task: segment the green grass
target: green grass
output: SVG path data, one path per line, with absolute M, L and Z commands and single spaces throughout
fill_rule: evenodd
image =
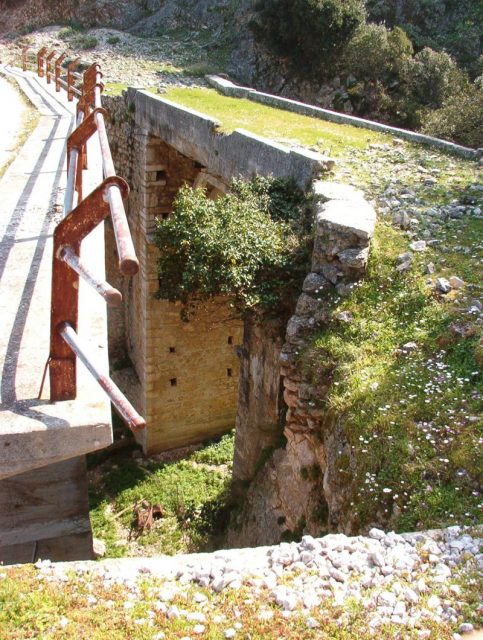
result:
M 247 100 L 223 96 L 213 89 L 189 88 L 174 88 L 168 90 L 162 97 L 196 110 L 220 120 L 222 132 L 230 132 L 237 128 L 244 128 L 259 135 L 287 144 L 294 144 L 309 147 L 315 146 L 319 149 L 336 156 L 347 151 L 347 147 L 354 149 L 365 149 L 369 143 L 384 142 L 388 140 L 388 136 L 346 125 L 339 125 L 263 105 Z
M 228 500 L 234 438 L 232 433 L 224 436 L 217 442 L 209 443 L 186 459 L 176 462 L 159 463 L 151 460 L 133 459 L 130 451 L 103 461 L 99 458 L 91 458 L 90 472 L 95 481 L 91 483 L 90 501 L 91 505 L 90 515 L 94 536 L 106 542 L 106 556 L 117 557 L 142 552 L 147 555 L 198 551 L 212 547 L 214 538 L 220 535 L 225 524 L 225 508 Z M 134 509 L 143 499 L 153 506 L 159 504 L 163 511 L 163 517 L 155 522 L 152 529 L 139 532 L 135 526 Z
M 482 462 L 479 444 L 481 433 L 481 358 L 480 351 L 481 329 L 466 310 L 471 303 L 471 294 L 467 291 L 440 299 L 426 283 L 423 266 L 428 262 L 441 263 L 435 276 L 459 274 L 471 283 L 478 277 L 478 250 L 474 244 L 482 231 L 481 220 L 450 221 L 443 230 L 446 246 L 443 261 L 433 249 L 415 259 L 409 272 L 402 275 L 395 272 L 397 255 L 407 250 L 407 238 L 385 221 L 379 223 L 372 249 L 368 275 L 347 299 L 332 299 L 333 312 L 349 311 L 354 319 L 349 323 L 332 322 L 307 349 L 304 365 L 314 382 L 332 380 L 331 390 L 324 403 L 329 416 L 343 416 L 344 429 L 356 461 L 355 472 L 342 458 L 338 461 L 341 481 L 352 485 L 352 502 L 345 507 L 358 515 L 361 528 L 377 520 L 403 531 L 477 522 L 481 520 L 478 480 Z M 450 330 L 457 323 L 468 328 L 468 337 L 462 338 Z M 412 340 L 418 345 L 416 351 L 404 355 L 399 349 Z M 457 243 L 475 248 L 469 256 L 453 250 Z

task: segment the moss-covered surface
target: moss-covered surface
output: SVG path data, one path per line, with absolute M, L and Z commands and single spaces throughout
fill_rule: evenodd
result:
M 208 444 L 181 460 L 170 462 L 144 459 L 140 456 L 133 458 L 131 449 L 99 463 L 95 456 L 90 458 L 90 515 L 94 536 L 105 542 L 107 556 L 171 554 L 204 550 L 213 546 L 213 540 L 224 526 L 224 511 L 227 498 L 233 453 L 234 433 L 222 437 L 219 441 Z M 152 526 L 143 528 L 136 522 L 136 510 L 146 511 L 147 505 L 161 507 L 161 517 L 155 517 Z
M 314 147 L 336 157 L 349 149 L 365 149 L 369 143 L 384 142 L 389 138 L 385 135 L 347 125 L 340 125 L 309 117 L 242 99 L 223 96 L 213 89 L 191 88 L 171 88 L 161 96 L 216 118 L 220 121 L 222 131 L 229 132 L 237 128 L 244 128 L 259 135 L 290 145 Z

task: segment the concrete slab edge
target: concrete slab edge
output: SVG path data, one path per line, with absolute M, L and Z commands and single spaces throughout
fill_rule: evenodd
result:
M 196 111 L 139 89 L 129 88 L 125 96 L 129 106 L 133 104 L 136 125 L 141 129 L 156 135 L 185 155 L 196 160 L 224 179 L 230 180 L 234 175 L 249 179 L 257 174 L 278 177 L 291 175 L 303 189 L 309 186 L 312 180 L 333 167 L 335 161 L 327 156 L 300 148 L 291 148 L 242 129 L 238 129 L 226 134 L 220 131 L 220 123 L 216 120 Z

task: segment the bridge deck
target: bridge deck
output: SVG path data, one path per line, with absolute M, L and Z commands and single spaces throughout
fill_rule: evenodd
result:
M 65 168 L 66 138 L 73 126 L 75 103 L 68 103 L 64 92 L 59 93 L 32 74 L 9 68 L 3 68 L 4 75 L 18 78 L 19 84 L 41 113 L 39 123 L 0 181 L 0 478 L 6 478 L 103 448 L 112 442 L 110 402 L 80 362 L 78 368 L 78 398 L 74 401 L 50 404 L 48 375 L 41 400 L 37 399 L 44 367 L 49 354 L 52 233 L 61 216 L 66 174 Z M 82 282 L 79 293 L 79 334 L 88 340 L 104 372 L 108 371 L 106 313 L 104 300 Z M 82 253 L 89 255 L 89 264 L 100 277 L 104 277 L 104 255 L 103 228 L 101 224 L 83 243 Z M 90 141 L 86 194 L 99 183 L 101 174 L 99 156 L 95 141 Z

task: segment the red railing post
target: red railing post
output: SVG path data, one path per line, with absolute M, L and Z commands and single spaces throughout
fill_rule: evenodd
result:
M 37 56 L 37 72 L 39 77 L 44 77 L 44 58 L 47 51 L 47 47 L 42 47 L 38 53 Z
M 100 95 L 104 88 L 104 86 L 101 80 L 102 76 L 99 65 L 95 63 L 86 70 L 83 75 L 83 82 L 82 95 L 78 103 L 78 112 L 83 110 L 85 116 L 89 115 L 90 110 L 96 106 L 100 106 Z M 96 94 L 98 94 L 99 98 L 96 100 Z
M 47 56 L 46 61 L 46 74 L 47 84 L 51 84 L 52 70 L 52 60 L 55 56 L 57 52 L 54 50 Z
M 79 257 L 81 241 L 102 221 L 109 215 L 110 211 L 107 195 L 108 188 L 115 184 L 126 197 L 129 190 L 124 180 L 118 177 L 112 177 L 106 179 L 68 214 L 57 226 L 54 232 L 54 249 L 52 280 L 50 367 L 50 379 L 51 401 L 70 400 L 76 398 L 76 356 L 65 342 L 59 332 L 59 328 L 63 322 L 67 322 L 76 332 L 78 317 L 78 298 L 79 274 L 64 261 L 63 254 L 67 247 L 73 256 Z
M 55 88 L 56 92 L 60 92 L 61 88 L 60 80 L 61 78 L 61 67 L 62 63 L 67 55 L 66 52 L 63 52 L 60 57 L 56 59 L 55 64 Z
M 67 96 L 69 102 L 73 101 L 74 95 L 73 88 L 74 82 L 74 78 L 73 74 L 74 70 L 80 62 L 80 58 L 76 58 L 76 59 L 70 62 L 68 66 L 67 75 Z

